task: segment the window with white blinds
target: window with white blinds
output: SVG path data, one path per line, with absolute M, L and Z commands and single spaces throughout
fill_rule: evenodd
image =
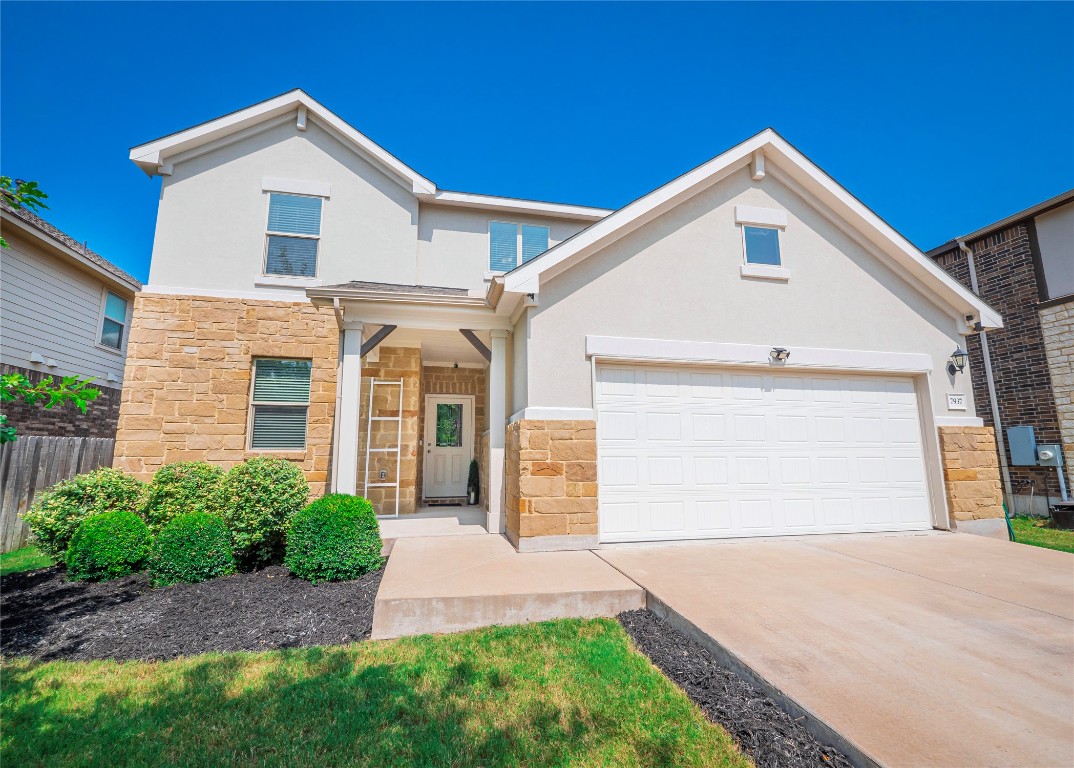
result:
M 306 445 L 306 434 L 312 363 L 308 360 L 257 359 L 254 363 L 254 382 L 251 405 L 251 428 L 250 447 L 254 450 L 304 450 Z
M 317 260 L 323 198 L 275 193 L 270 194 L 264 273 L 268 275 L 291 277 L 315 277 L 317 272 Z
M 489 225 L 489 238 L 490 246 L 489 261 L 490 271 L 499 272 L 509 271 L 539 255 L 549 248 L 550 229 L 545 226 L 492 221 Z

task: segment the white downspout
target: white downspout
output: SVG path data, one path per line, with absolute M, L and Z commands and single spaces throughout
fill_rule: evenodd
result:
M 994 380 L 988 338 L 983 329 L 978 333 L 982 351 L 986 381 L 989 394 L 990 405 L 998 451 L 1002 481 L 1009 509 L 1013 514 L 1013 493 L 1006 453 L 1005 437 L 1003 433 Z M 974 294 L 980 296 L 972 249 L 961 239 L 956 242 L 967 259 L 971 288 Z

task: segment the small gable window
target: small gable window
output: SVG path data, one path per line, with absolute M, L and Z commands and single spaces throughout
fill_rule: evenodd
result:
M 271 193 L 270 197 L 264 268 L 264 274 L 285 277 L 316 277 L 323 200 L 319 197 Z
M 779 229 L 773 228 L 750 226 L 744 226 L 746 264 L 781 266 L 781 262 L 779 238 Z
M 538 256 L 549 248 L 550 229 L 546 226 L 492 221 L 489 225 L 489 241 L 490 245 L 489 260 L 490 271 L 499 272 L 509 271 Z

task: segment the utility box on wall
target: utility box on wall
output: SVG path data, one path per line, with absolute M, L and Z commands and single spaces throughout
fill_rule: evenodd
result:
M 1011 464 L 1015 466 L 1038 466 L 1037 450 L 1034 426 L 1015 426 L 1007 428 L 1007 441 L 1011 458 Z

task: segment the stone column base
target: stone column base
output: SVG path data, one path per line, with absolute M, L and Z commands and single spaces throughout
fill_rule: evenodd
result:
M 941 455 L 945 484 L 945 492 L 952 521 L 957 528 L 959 522 L 1003 518 L 1002 495 L 997 447 L 993 429 L 989 427 L 941 426 L 939 432 Z

